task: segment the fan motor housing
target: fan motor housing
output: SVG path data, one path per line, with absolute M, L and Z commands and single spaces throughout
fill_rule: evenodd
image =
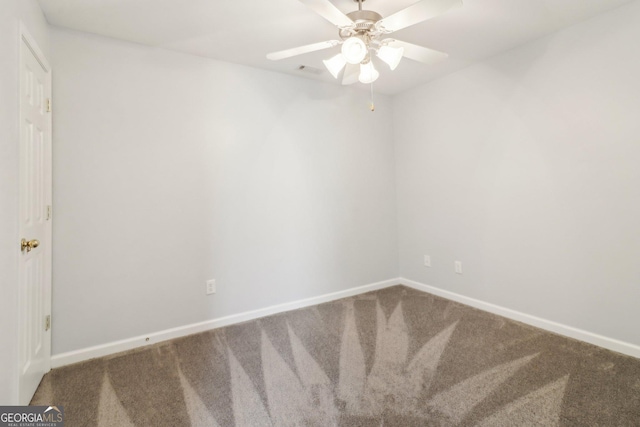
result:
M 346 14 L 356 25 L 356 29 L 360 30 L 361 29 L 363 30 L 371 28 L 376 22 L 382 19 L 382 16 L 376 12 L 367 10 L 358 10 Z
M 345 14 L 355 23 L 355 28 L 351 29 L 343 29 L 339 31 L 340 37 L 344 39 L 348 38 L 354 35 L 354 33 L 364 33 L 369 31 L 375 24 L 377 22 L 383 18 L 379 13 L 367 10 L 358 10 Z

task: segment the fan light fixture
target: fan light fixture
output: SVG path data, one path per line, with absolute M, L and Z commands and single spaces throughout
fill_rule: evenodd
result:
M 379 73 L 375 68 L 368 54 L 369 50 L 376 51 L 376 56 L 389 65 L 391 70 L 395 70 L 403 57 L 404 51 L 403 47 L 396 48 L 387 45 L 383 45 L 376 49 L 373 49 L 360 38 L 355 36 L 347 39 L 343 44 L 340 54 L 334 56 L 327 60 L 322 61 L 331 74 L 337 79 L 340 73 L 347 64 L 360 64 L 360 70 L 359 81 L 363 83 L 372 83 L 379 77 Z
M 376 70 L 371 61 L 365 63 L 361 63 L 360 70 L 359 81 L 364 84 L 369 84 L 374 82 L 379 76 L 379 72 Z
M 353 36 L 347 39 L 343 44 L 341 50 L 343 56 L 346 61 L 351 64 L 357 64 L 363 61 L 367 54 L 368 50 L 367 46 L 361 38 Z
M 404 47 L 396 48 L 388 46 L 383 46 L 378 49 L 377 55 L 381 60 L 388 64 L 391 70 L 395 70 L 401 60 L 404 53 Z
M 359 4 L 359 10 L 348 14 L 347 17 L 353 20 L 355 26 L 351 28 L 342 28 L 339 34 L 342 39 L 341 53 L 322 61 L 334 78 L 338 79 L 340 74 L 347 64 L 356 65 L 360 64 L 360 72 L 357 80 L 368 85 L 379 78 L 379 72 L 375 68 L 371 59 L 374 54 L 389 66 L 391 70 L 395 70 L 399 64 L 404 54 L 404 48 L 388 46 L 396 40 L 390 39 L 384 40 L 380 38 L 388 32 L 383 28 L 376 27 L 376 23 L 383 17 L 372 11 L 361 10 L 362 0 L 356 0 Z M 343 79 L 343 84 L 347 84 L 349 80 L 346 75 Z

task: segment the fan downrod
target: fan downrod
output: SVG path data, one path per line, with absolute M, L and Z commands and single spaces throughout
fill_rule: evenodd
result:
M 362 10 L 362 3 L 366 0 L 354 0 L 354 2 L 358 3 L 358 6 L 359 10 Z

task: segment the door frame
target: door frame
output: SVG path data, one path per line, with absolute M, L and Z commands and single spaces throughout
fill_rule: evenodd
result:
M 46 57 L 34 38 L 28 30 L 24 22 L 19 21 L 18 56 L 19 77 L 18 82 L 18 114 L 19 136 L 18 145 L 19 153 L 23 137 L 22 114 L 21 108 L 22 104 L 22 69 L 24 57 L 23 44 L 33 55 L 45 71 L 46 86 L 50 89 L 44 95 L 44 99 L 52 100 L 52 69 Z M 52 225 L 51 208 L 49 208 L 47 216 L 44 247 L 46 295 L 45 300 L 45 312 L 51 314 L 52 292 Z M 44 171 L 45 176 L 46 194 L 45 206 L 52 206 L 52 135 L 53 131 L 52 122 L 52 115 L 50 112 L 47 118 L 49 129 L 45 142 Z M 21 379 L 22 361 L 20 357 L 20 351 L 17 351 L 16 392 L 19 405 L 27 405 L 31 399 L 31 391 L 24 390 Z M 51 327 L 47 332 L 46 358 L 45 363 L 45 373 L 51 369 Z M 17 182 L 19 198 L 18 210 L 20 207 L 22 192 L 22 158 L 19 158 L 18 168 L 20 176 Z M 27 309 L 27 302 L 22 299 L 22 290 L 18 289 L 18 317 L 22 316 L 23 310 Z M 23 342 L 23 330 L 25 326 L 18 322 L 17 332 L 18 336 L 17 342 L 20 347 Z M 18 285 L 20 288 L 22 281 L 22 268 L 19 264 L 18 273 Z M 21 257 L 20 242 L 16 241 L 16 250 Z M 19 214 L 18 232 L 21 233 L 21 219 Z

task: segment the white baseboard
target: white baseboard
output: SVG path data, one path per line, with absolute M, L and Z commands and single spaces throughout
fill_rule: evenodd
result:
M 403 285 L 473 307 L 533 326 L 555 333 L 602 347 L 617 352 L 638 358 L 640 358 L 640 346 L 611 338 L 562 324 L 510 309 L 451 292 L 404 278 L 400 278 L 399 281 Z
M 152 344 L 234 324 L 270 315 L 306 307 L 400 284 L 470 306 L 555 333 L 599 346 L 617 352 L 635 357 L 640 358 L 640 346 L 610 338 L 555 322 L 458 294 L 414 281 L 404 278 L 396 278 L 323 295 L 276 305 L 264 308 L 156 332 L 150 334 L 139 336 L 55 355 L 51 359 L 51 368 L 56 368 L 141 347 Z
M 396 278 L 327 294 L 290 302 L 201 322 L 165 330 L 117 341 L 55 355 L 51 359 L 51 367 L 56 368 L 141 347 L 152 344 L 205 331 L 262 317 L 301 308 L 384 288 L 400 284 L 400 279 Z

